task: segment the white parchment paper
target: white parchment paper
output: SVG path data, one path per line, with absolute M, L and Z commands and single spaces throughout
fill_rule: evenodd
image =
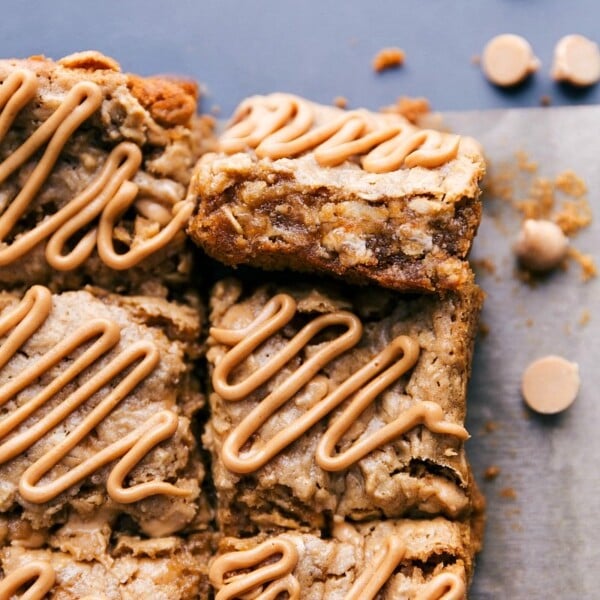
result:
M 496 274 L 481 273 L 478 281 L 488 294 L 482 318 L 489 327 L 489 335 L 478 340 L 468 403 L 468 427 L 472 437 L 467 446 L 474 471 L 488 500 L 485 548 L 479 558 L 471 596 L 474 600 L 589 599 L 600 598 L 600 386 L 600 278 L 582 284 L 578 265 L 571 265 L 567 272 L 557 272 L 533 288 L 515 279 L 511 243 L 518 230 L 519 218 L 508 206 L 501 215 L 505 228 L 489 215 L 500 203 L 484 196 L 484 217 L 475 244 L 472 258 L 492 258 L 497 267 Z M 539 174 L 551 177 L 571 168 L 587 182 L 596 220 L 573 241 L 580 250 L 600 256 L 600 107 L 531 109 L 447 114 L 444 121 L 456 132 L 472 135 L 482 143 L 493 165 L 514 159 L 515 150 L 522 149 L 539 164 Z M 582 386 L 575 404 L 564 414 L 544 418 L 525 409 L 519 392 L 521 373 L 530 361 L 545 354 L 559 354 L 579 364 Z M 502 471 L 495 481 L 485 483 L 482 474 L 489 465 L 498 465 Z M 583 311 L 588 309 L 592 318 L 586 326 L 578 323 Z M 488 421 L 498 424 L 496 432 L 483 432 Z M 516 495 L 512 500 L 501 493 L 505 488 L 513 488 Z

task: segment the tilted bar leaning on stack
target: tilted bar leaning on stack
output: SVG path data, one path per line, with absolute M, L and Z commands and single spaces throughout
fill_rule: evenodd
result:
M 221 135 L 219 152 L 206 154 L 198 165 L 190 191 L 198 197 L 198 209 L 189 226 L 190 235 L 208 254 L 229 265 L 246 264 L 271 269 L 288 268 L 320 272 L 358 283 L 374 283 L 397 290 L 428 291 L 459 288 L 473 280 L 466 258 L 481 216 L 478 182 L 483 175 L 484 163 L 479 145 L 472 139 L 414 127 L 400 115 L 374 113 L 363 110 L 348 111 L 317 105 L 289 94 L 251 97 L 240 105 L 229 128 Z

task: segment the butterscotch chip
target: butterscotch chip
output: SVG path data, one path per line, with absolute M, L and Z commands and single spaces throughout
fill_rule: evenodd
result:
M 482 54 L 481 65 L 484 73 L 489 81 L 499 86 L 511 86 L 521 82 L 530 74 L 538 69 L 540 64 L 527 40 L 520 36 L 512 34 L 502 34 L 491 39 L 485 47 Z
M 400 67 L 404 63 L 405 57 L 405 52 L 399 48 L 392 47 L 390 48 L 384 48 L 377 53 L 373 60 L 373 68 L 377 73 L 387 69 Z
M 527 219 L 523 223 L 514 248 L 515 253 L 522 264 L 527 268 L 537 271 L 548 271 L 558 266 L 566 256 L 569 244 L 568 239 L 558 225 L 548 220 Z
M 564 37 L 557 43 L 554 53 L 554 60 L 552 70 L 552 77 L 558 81 L 564 81 L 577 86 L 588 86 L 596 84 L 600 79 L 600 49 L 596 43 L 581 35 L 573 34 Z
M 573 403 L 578 393 L 580 382 L 578 365 L 558 356 L 550 355 L 539 359 L 531 363 L 524 372 L 522 379 L 522 391 L 523 397 L 528 406 L 537 412 L 544 414 L 553 414 L 563 411 Z

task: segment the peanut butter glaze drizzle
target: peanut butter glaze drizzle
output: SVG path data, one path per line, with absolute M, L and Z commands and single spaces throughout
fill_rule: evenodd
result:
M 209 578 L 212 585 L 218 590 L 215 600 L 251 599 L 256 600 L 276 600 L 282 593 L 287 592 L 289 600 L 300 600 L 300 585 L 293 573 L 298 561 L 298 552 L 296 546 L 291 542 L 283 538 L 268 540 L 249 550 L 231 552 L 218 557 L 211 565 L 209 571 Z M 278 555 L 278 560 L 263 566 L 258 565 Z M 252 571 L 238 575 L 233 575 L 234 571 L 253 569 Z
M 463 578 L 456 574 L 447 572 L 448 573 L 441 573 L 432 579 L 417 595 L 415 600 L 464 600 L 466 592 L 466 586 Z
M 277 159 L 312 152 L 317 163 L 325 168 L 339 165 L 354 156 L 361 156 L 363 170 L 374 173 L 394 172 L 403 166 L 433 168 L 443 165 L 457 156 L 460 140 L 459 136 L 444 134 L 434 130 L 419 130 L 393 115 L 377 115 L 364 110 L 343 112 L 323 124 L 315 124 L 315 107 L 309 102 L 292 95 L 278 93 L 265 96 L 255 96 L 242 102 L 233 117 L 232 124 L 220 138 L 220 147 L 223 152 L 230 154 L 254 149 L 259 158 Z
M 9 437 L 14 432 L 41 407 L 119 343 L 120 330 L 117 324 L 107 319 L 93 319 L 78 328 L 40 358 L 0 388 L 0 406 L 5 404 L 83 346 L 90 345 L 35 396 L 13 411 L 0 422 L 0 465 L 24 453 L 104 387 L 111 384 L 114 379 L 127 373 L 100 402 L 64 439 L 47 451 L 24 471 L 19 482 L 19 492 L 24 499 L 33 503 L 46 503 L 109 463 L 119 459 L 110 472 L 106 485 L 109 496 L 118 503 L 132 503 L 157 494 L 188 496 L 189 492 L 162 481 L 147 482 L 126 488 L 124 482 L 130 472 L 154 447 L 174 434 L 178 425 L 177 415 L 168 410 L 159 411 L 130 433 L 82 462 L 49 483 L 38 483 L 57 465 L 91 432 L 99 425 L 122 400 L 156 368 L 160 359 L 159 352 L 151 342 L 141 341 L 133 344 L 123 350 L 64 399 L 59 405 L 26 429 Z M 46 287 L 33 286 L 14 309 L 0 317 L 0 337 L 6 337 L 0 346 L 0 368 L 1 370 L 47 319 L 52 309 L 52 295 Z
M 192 200 L 179 201 L 167 208 L 160 202 L 148 199 L 140 199 L 139 211 L 148 218 L 159 215 L 162 230 L 148 240 L 134 239 L 129 249 L 123 253 L 116 252 L 113 241 L 117 222 L 136 200 L 139 187 L 131 181 L 142 163 L 142 153 L 134 143 L 121 142 L 110 152 L 104 165 L 95 180 L 54 214 L 45 218 L 30 230 L 19 235 L 10 243 L 5 241 L 24 215 L 49 177 L 64 147 L 74 132 L 100 108 L 103 98 L 101 88 L 93 82 L 79 82 L 73 86 L 54 113 L 25 141 L 0 164 L 0 185 L 44 147 L 42 154 L 23 187 L 0 216 L 0 267 L 9 265 L 24 256 L 39 244 L 46 241 L 45 254 L 47 262 L 57 270 L 71 270 L 83 264 L 96 248 L 101 260 L 112 269 L 119 270 L 131 268 L 168 244 L 185 225 L 194 209 Z M 0 145 L 21 110 L 36 97 L 38 86 L 36 74 L 24 69 L 15 69 L 0 86 Z M 70 240 L 84 229 L 89 229 L 69 252 L 65 248 Z
M 244 380 L 234 384 L 229 383 L 230 374 L 262 344 L 285 327 L 296 314 L 296 301 L 288 294 L 280 294 L 273 297 L 254 320 L 246 328 L 234 330 L 211 327 L 210 335 L 219 343 L 233 347 L 216 363 L 212 378 L 213 389 L 226 401 L 239 401 L 254 393 L 303 350 L 316 335 L 330 327 L 344 327 L 343 334 L 325 343 L 291 375 L 282 382 L 251 410 L 225 439 L 220 457 L 230 471 L 242 474 L 256 471 L 350 398 L 351 400 L 338 417 L 332 422 L 319 442 L 315 455 L 316 463 L 326 471 L 338 471 L 346 469 L 376 449 L 392 441 L 421 423 L 436 433 L 452 435 L 464 440 L 470 436 L 462 426 L 445 421 L 441 406 L 429 401 L 418 402 L 393 421 L 336 455 L 336 446 L 355 421 L 381 393 L 416 364 L 420 351 L 418 342 L 409 336 L 399 336 L 370 361 L 332 391 L 317 375 L 325 366 L 360 341 L 363 329 L 359 318 L 350 312 L 339 311 L 319 316 L 306 325 L 280 350 Z M 311 382 L 321 384 L 318 401 L 301 416 L 278 432 L 259 448 L 242 450 L 265 422 L 297 393 Z
M 218 591 L 216 600 L 250 599 L 255 600 L 275 600 L 281 592 L 288 592 L 290 600 L 301 599 L 301 591 L 298 579 L 292 574 L 299 561 L 298 551 L 292 542 L 281 537 L 277 537 L 266 541 L 249 550 L 229 552 L 217 558 L 212 564 L 209 570 L 209 578 L 212 584 Z M 406 555 L 406 544 L 398 537 L 390 534 L 385 541 L 383 548 L 372 561 L 359 566 L 362 571 L 343 600 L 374 600 Z M 463 600 L 466 590 L 464 579 L 454 573 L 439 573 L 417 593 L 416 600 Z M 259 566 L 277 554 L 281 556 L 275 563 Z M 235 571 L 245 571 L 241 574 L 235 575 Z M 272 582 L 265 588 L 267 582 Z
M 24 585 L 33 580 L 35 580 L 20 597 L 20 600 L 42 600 L 54 585 L 56 576 L 53 567 L 48 563 L 44 561 L 32 561 L 20 567 L 6 576 L 0 583 L 0 600 L 10 600 Z

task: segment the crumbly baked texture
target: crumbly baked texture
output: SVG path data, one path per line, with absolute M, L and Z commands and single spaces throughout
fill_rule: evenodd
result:
M 207 571 L 208 560 L 213 550 L 213 534 L 203 533 L 184 538 L 174 536 L 146 539 L 123 534 L 114 537 L 106 551 L 92 559 L 80 559 L 68 551 L 49 546 L 35 547 L 12 544 L 0 548 L 0 562 L 3 578 L 0 582 L 0 593 L 6 584 L 6 578 L 23 572 L 33 563 L 41 566 L 44 572 L 55 575 L 45 598 L 56 600 L 97 600 L 137 600 L 143 598 L 151 598 L 159 600 L 193 600 L 209 598 Z M 27 586 L 33 586 L 37 580 L 32 577 Z
M 470 372 L 471 355 L 482 294 L 476 286 L 466 286 L 461 292 L 435 296 L 402 296 L 382 290 L 332 286 L 316 282 L 285 285 L 266 284 L 259 287 L 227 279 L 215 285 L 211 299 L 210 329 L 207 354 L 212 382 L 210 397 L 211 415 L 202 441 L 212 454 L 213 478 L 219 502 L 218 521 L 226 534 L 236 535 L 288 528 L 323 529 L 332 514 L 355 520 L 389 517 L 444 515 L 452 519 L 467 518 L 476 500 L 463 442 L 468 435 L 464 429 L 466 386 Z M 383 351 L 388 351 L 401 336 L 419 354 L 413 363 L 391 377 L 350 420 L 346 429 L 334 439 L 329 454 L 335 458 L 365 443 L 422 408 L 438 412 L 436 419 L 453 433 L 436 432 L 419 420 L 396 431 L 388 441 L 380 441 L 348 463 L 331 466 L 316 459 L 324 437 L 349 409 L 352 393 L 342 396 L 341 404 L 323 414 L 313 426 L 261 464 L 251 463 L 275 435 L 296 430 L 301 418 L 339 388 Z M 321 362 L 301 383 L 298 390 L 287 393 L 294 375 L 309 368 L 316 353 L 332 348 L 348 328 L 337 319 L 349 319 L 363 328 L 346 350 Z M 303 327 L 326 315 L 334 321 L 298 345 L 296 355 L 286 357 L 270 376 L 250 386 L 249 377 L 266 365 L 272 365 Z M 264 336 L 259 333 L 256 319 L 269 303 L 275 313 L 273 297 L 284 294 L 296 307 L 287 323 L 274 324 Z M 358 389 L 366 389 L 379 373 L 385 377 L 386 360 L 380 357 Z M 225 447 L 247 426 L 249 418 L 255 424 L 239 441 L 237 451 Z M 266 398 L 279 394 L 280 409 L 266 408 Z M 262 410 L 267 415 L 262 425 L 252 416 Z M 238 338 L 227 340 L 227 332 L 242 331 Z M 399 362 L 404 353 L 398 351 L 389 364 Z M 224 381 L 232 392 L 215 389 Z M 227 373 L 215 371 L 228 361 Z M 352 317 L 339 317 L 340 311 L 351 311 Z M 232 393 L 237 384 L 240 394 Z
M 190 81 L 166 77 L 141 77 L 121 72 L 117 62 L 97 52 L 83 52 L 55 61 L 39 56 L 23 60 L 0 60 L 0 110 L 7 126 L 0 131 L 0 285 L 9 286 L 38 283 L 50 285 L 54 289 L 76 289 L 87 282 L 119 291 L 127 290 L 165 296 L 168 289 L 188 280 L 192 266 L 192 256 L 183 231 L 193 205 L 185 199 L 192 167 L 200 155 L 213 147 L 212 119 L 197 115 L 198 86 Z M 77 252 L 64 259 L 77 245 Z
M 379 114 L 321 106 L 283 95 L 251 98 L 237 112 L 231 128 L 220 137 L 221 152 L 207 154 L 199 161 L 192 180 L 191 193 L 198 199 L 198 209 L 188 228 L 191 237 L 211 256 L 229 265 L 249 264 L 271 270 L 288 268 L 301 271 L 316 271 L 357 283 L 374 283 L 397 290 L 427 291 L 460 288 L 474 280 L 466 259 L 481 216 L 479 181 L 484 174 L 484 162 L 479 145 L 469 138 L 459 138 L 427 130 L 419 130 L 398 114 Z M 318 146 L 307 137 L 353 115 L 375 130 L 401 131 L 405 157 L 390 167 L 372 166 L 383 172 L 370 172 L 360 164 L 370 156 L 338 143 L 333 149 L 323 149 L 333 138 Z M 274 123 L 263 126 L 261 118 L 269 119 L 284 108 L 297 115 L 312 110 L 312 127 L 303 138 L 285 130 L 296 126 L 296 121 L 283 119 L 273 134 Z M 438 153 L 436 160 L 429 163 L 422 153 Z M 245 126 L 247 137 L 235 133 Z M 287 144 L 280 143 L 283 138 L 293 140 Z
M 268 590 L 278 584 L 290 589 L 294 586 L 301 592 L 296 597 L 308 600 L 339 600 L 368 597 L 378 600 L 405 599 L 409 600 L 441 598 L 446 592 L 450 598 L 464 598 L 472 574 L 473 558 L 479 544 L 468 524 L 450 522 L 440 517 L 430 520 L 399 520 L 377 521 L 361 524 L 337 523 L 330 538 L 324 539 L 312 533 L 288 532 L 277 536 L 246 538 L 225 538 L 221 541 L 218 554 L 211 562 L 209 573 L 211 584 L 217 589 L 228 590 L 227 585 L 246 585 L 244 591 L 253 589 L 249 579 L 262 567 L 270 563 L 271 568 L 282 566 L 276 575 L 264 578 L 264 587 Z M 381 564 L 386 557 L 391 559 L 389 576 L 384 575 L 381 587 L 373 596 L 366 591 L 369 575 L 385 570 Z M 264 557 L 244 556 L 244 552 L 254 550 L 265 542 L 274 548 Z M 296 555 L 287 564 L 284 544 L 290 544 Z M 227 567 L 223 569 L 225 555 L 229 561 Z M 354 587 L 357 581 L 362 595 Z M 225 570 L 225 579 L 219 576 Z M 242 597 L 241 593 L 231 597 Z
M 0 296 L 0 513 L 11 516 L 16 514 L 34 530 L 43 533 L 77 517 L 86 522 L 101 516 L 111 528 L 117 519 L 128 518 L 142 534 L 161 537 L 177 531 L 204 528 L 211 516 L 202 486 L 204 469 L 192 430 L 192 420 L 204 402 L 193 368 L 198 355 L 202 316 L 200 308 L 175 304 L 160 298 L 115 295 L 96 288 L 50 295 L 49 289 L 34 285 L 23 298 L 4 291 Z M 90 468 L 70 482 L 63 479 L 91 464 Z M 143 490 L 158 483 L 161 489 Z

